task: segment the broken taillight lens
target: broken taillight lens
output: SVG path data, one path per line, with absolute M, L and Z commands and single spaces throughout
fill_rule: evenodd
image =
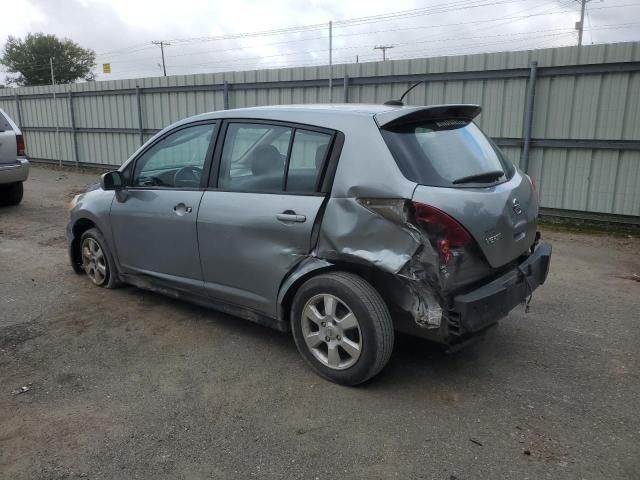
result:
M 25 144 L 23 135 L 19 134 L 20 135 L 16 135 L 17 151 L 17 156 L 25 156 Z
M 432 206 L 417 202 L 412 202 L 415 214 L 415 220 L 428 234 L 432 240 L 434 240 L 443 265 L 447 265 L 451 261 L 452 250 L 466 246 L 472 242 L 471 236 L 463 226 L 453 218 L 444 212 Z

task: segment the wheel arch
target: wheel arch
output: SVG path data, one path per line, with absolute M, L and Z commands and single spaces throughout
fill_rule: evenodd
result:
M 69 253 L 73 269 L 80 274 L 84 272 L 81 268 L 80 245 L 80 241 L 83 234 L 88 230 L 92 228 L 96 228 L 102 233 L 109 248 L 114 252 L 109 240 L 109 231 L 103 226 L 101 221 L 88 211 L 84 210 L 73 214 L 71 224 L 68 228 L 68 236 L 70 236 L 69 249 Z
M 279 290 L 277 307 L 278 319 L 289 327 L 290 313 L 294 297 L 300 287 L 308 280 L 318 275 L 333 271 L 342 271 L 352 273 L 359 276 L 368 282 L 380 295 L 390 309 L 393 300 L 390 292 L 382 286 L 393 280 L 391 275 L 372 266 L 360 263 L 345 261 L 330 261 L 315 257 L 308 257 L 297 265 L 291 273 L 284 280 Z
M 81 268 L 82 263 L 80 249 L 80 240 L 84 232 L 92 228 L 97 228 L 96 222 L 86 217 L 80 217 L 74 221 L 71 230 L 72 238 L 69 247 L 69 253 L 73 270 L 77 273 L 83 273 L 82 266 Z
M 281 285 L 278 293 L 277 302 L 277 313 L 278 319 L 282 321 L 288 326 L 289 324 L 289 314 L 293 298 L 298 289 L 303 283 L 317 274 L 335 269 L 335 264 L 315 257 L 309 257 L 298 263 L 295 267 L 284 280 Z

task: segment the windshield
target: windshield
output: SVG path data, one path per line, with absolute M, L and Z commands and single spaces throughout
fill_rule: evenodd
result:
M 512 164 L 489 138 L 474 124 L 464 120 L 452 119 L 450 120 L 437 120 L 393 127 L 381 130 L 383 137 L 403 174 L 409 179 L 423 185 L 438 186 L 463 186 L 470 183 L 494 183 L 504 181 L 513 175 L 514 169 Z M 488 173 L 495 173 L 486 178 L 482 176 Z

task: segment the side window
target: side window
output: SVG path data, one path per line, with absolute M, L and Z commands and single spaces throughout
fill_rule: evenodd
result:
M 219 179 L 218 184 L 219 188 L 242 191 L 269 192 L 282 191 L 284 183 L 284 177 L 287 154 L 292 133 L 292 129 L 288 127 L 262 124 L 236 123 L 230 123 L 227 129 L 222 154 Z
M 328 152 L 331 135 L 324 133 L 315 132 L 297 129 L 295 133 L 290 159 L 287 179 L 286 190 L 292 192 L 312 192 L 316 191 L 316 185 Z
M 0 132 L 5 131 L 11 131 L 14 129 L 11 125 L 1 112 L 0 113 Z
M 154 145 L 137 159 L 131 186 L 151 187 L 155 186 L 179 188 L 199 188 L 208 150 L 216 124 L 206 124 L 184 128 L 172 133 Z

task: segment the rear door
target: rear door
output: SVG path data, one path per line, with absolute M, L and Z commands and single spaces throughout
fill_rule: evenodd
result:
M 223 125 L 224 141 L 219 143 L 216 155 L 218 168 L 212 177 L 211 188 L 204 193 L 198 216 L 198 237 L 205 288 L 210 296 L 217 300 L 250 308 L 264 314 L 274 316 L 276 312 L 276 299 L 279 288 L 286 274 L 310 252 L 313 226 L 325 196 L 320 187 L 323 169 L 335 132 L 309 127 L 298 127 L 276 122 L 240 121 L 229 120 Z
M 216 125 L 212 122 L 204 122 L 180 127 L 168 133 L 143 152 L 135 161 L 127 178 L 128 189 L 118 193 L 113 201 L 110 215 L 113 235 L 119 261 L 125 271 L 152 276 L 165 281 L 178 288 L 202 288 L 202 274 L 200 266 L 196 225 L 197 213 L 206 183 L 213 149 Z
M 0 163 L 15 163 L 17 159 L 17 152 L 16 135 L 10 122 L 2 110 L 0 110 Z

